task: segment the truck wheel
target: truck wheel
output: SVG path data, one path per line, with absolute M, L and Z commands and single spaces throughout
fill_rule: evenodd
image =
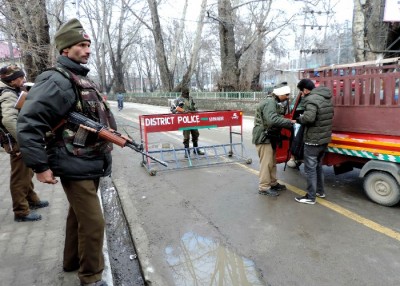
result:
M 379 204 L 386 206 L 392 206 L 397 204 L 400 200 L 400 189 L 399 185 L 395 179 L 391 175 L 384 172 L 375 171 L 370 173 L 365 177 L 364 184 L 364 190 L 369 198 L 373 201 Z

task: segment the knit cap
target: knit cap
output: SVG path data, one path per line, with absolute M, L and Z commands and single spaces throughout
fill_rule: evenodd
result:
M 0 79 L 4 82 L 10 82 L 20 77 L 25 77 L 25 73 L 24 72 L 21 68 L 16 65 L 7 65 L 9 66 L 5 66 L 0 69 Z
M 68 48 L 80 42 L 85 41 L 91 42 L 89 35 L 87 34 L 82 25 L 78 19 L 72 19 L 67 22 L 63 24 L 55 34 L 55 41 L 56 49 L 61 53 L 63 49 Z

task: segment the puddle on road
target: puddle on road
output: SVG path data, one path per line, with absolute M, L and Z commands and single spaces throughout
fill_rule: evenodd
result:
M 179 286 L 188 285 L 203 285 L 234 286 L 245 286 L 266 285 L 260 278 L 260 274 L 256 269 L 254 262 L 246 258 L 240 256 L 207 237 L 203 237 L 192 232 L 188 232 L 182 236 L 180 244 L 178 248 L 170 247 L 165 248 L 167 262 L 172 269 L 172 274 L 174 279 L 175 285 Z

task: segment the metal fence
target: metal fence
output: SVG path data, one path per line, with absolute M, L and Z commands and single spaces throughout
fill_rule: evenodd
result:
M 193 98 L 198 99 L 212 99 L 217 100 L 221 99 L 228 100 L 248 100 L 257 101 L 262 98 L 267 94 L 264 92 L 191 92 L 190 94 Z M 181 93 L 179 92 L 153 92 L 151 93 L 127 93 L 126 96 L 133 97 L 144 97 L 165 98 L 169 98 L 173 99 L 179 97 Z

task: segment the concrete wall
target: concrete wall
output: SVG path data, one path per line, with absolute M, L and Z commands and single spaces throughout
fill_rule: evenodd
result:
M 246 115 L 254 115 L 256 108 L 258 104 L 258 101 L 230 100 L 224 100 L 202 99 L 195 99 L 196 107 L 200 110 L 241 110 Z M 130 97 L 126 96 L 124 100 L 126 102 L 132 102 L 152 105 L 163 106 L 169 106 L 169 100 L 172 100 L 167 98 L 147 97 Z M 108 100 L 115 100 L 114 96 L 109 96 Z

